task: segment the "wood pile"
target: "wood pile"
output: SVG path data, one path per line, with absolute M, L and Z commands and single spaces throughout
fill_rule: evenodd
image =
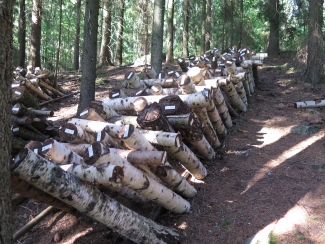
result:
M 125 89 L 112 90 L 108 98 L 101 101 L 92 101 L 89 107 L 71 119 L 61 128 L 58 139 L 50 138 L 44 141 L 29 143 L 26 147 L 15 159 L 12 172 L 23 180 L 106 225 L 136 243 L 178 243 L 178 235 L 174 230 L 160 225 L 124 207 L 98 190 L 97 186 L 104 187 L 121 195 L 140 202 L 152 201 L 172 212 L 179 214 L 190 212 L 190 200 L 197 192 L 190 180 L 203 180 L 208 174 L 206 165 L 218 163 L 216 151 L 222 144 L 232 126 L 232 116 L 247 111 L 249 98 L 254 92 L 254 69 L 263 63 L 259 60 L 255 60 L 249 49 L 237 50 L 231 49 L 222 55 L 218 49 L 214 48 L 209 53 L 197 58 L 191 55 L 189 63 L 181 58 L 177 60 L 182 71 L 171 71 L 157 74 L 151 66 L 146 66 L 143 72 L 148 78 L 142 79 L 133 71 L 125 76 Z

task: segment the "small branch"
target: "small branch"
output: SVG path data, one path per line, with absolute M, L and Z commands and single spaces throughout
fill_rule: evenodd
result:
M 76 91 L 78 92 L 74 92 L 70 94 L 64 96 L 54 99 L 40 103 L 39 106 L 42 106 L 51 102 L 57 101 L 62 99 L 65 98 L 66 98 L 73 95 L 80 93 L 80 91 Z

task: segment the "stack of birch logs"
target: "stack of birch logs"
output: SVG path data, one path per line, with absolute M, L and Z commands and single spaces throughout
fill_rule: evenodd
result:
M 12 168 L 13 175 L 23 180 L 97 220 L 137 243 L 178 243 L 178 235 L 174 230 L 160 225 L 124 207 L 94 187 L 100 185 L 136 201 L 152 201 L 172 212 L 179 214 L 189 212 L 190 206 L 188 199 L 194 198 L 197 192 L 189 180 L 203 180 L 208 173 L 205 165 L 217 163 L 216 150 L 222 143 L 232 125 L 231 115 L 247 111 L 248 97 L 254 93 L 254 69 L 263 63 L 259 60 L 255 60 L 248 49 L 238 50 L 231 49 L 222 55 L 216 47 L 210 53 L 203 55 L 198 59 L 191 55 L 189 63 L 181 58 L 177 59 L 182 71 L 170 71 L 157 74 L 151 66 L 147 65 L 143 71 L 148 78 L 141 80 L 134 71 L 125 75 L 126 89 L 117 89 L 111 90 L 108 98 L 101 101 L 92 101 L 87 109 L 68 121 L 60 130 L 60 139 L 49 138 L 43 142 L 31 141 L 16 158 Z

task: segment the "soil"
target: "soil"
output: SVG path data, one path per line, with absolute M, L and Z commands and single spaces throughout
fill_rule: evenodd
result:
M 207 165 L 208 176 L 201 181 L 192 182 L 198 192 L 197 196 L 190 200 L 191 212 L 182 215 L 174 214 L 165 210 L 156 220 L 160 224 L 174 228 L 178 231 L 181 243 L 201 244 L 220 243 L 301 243 L 325 243 L 325 195 L 324 126 L 325 114 L 323 108 L 298 109 L 294 107 L 294 102 L 324 99 L 325 85 L 320 83 L 314 91 L 310 85 L 301 80 L 302 71 L 305 67 L 291 59 L 273 58 L 264 61 L 264 66 L 259 68 L 260 81 L 249 101 L 248 111 L 233 119 L 233 126 L 218 153 L 219 157 L 212 165 Z M 33 244 L 54 243 L 54 235 L 60 235 L 61 239 L 58 243 L 123 243 L 123 238 L 105 226 L 80 213 L 70 214 L 55 210 L 31 230 L 20 238 L 16 243 Z M 101 100 L 108 96 L 108 89 L 122 85 L 125 75 L 132 71 L 140 72 L 143 67 L 110 67 L 106 70 L 99 70 L 98 75 L 103 81 L 96 85 L 96 99 Z M 14 208 L 14 231 L 18 230 L 48 206 L 29 199 Z M 45 105 L 46 108 L 55 110 L 55 116 L 51 119 L 62 125 L 67 119 L 75 116 L 79 95 L 78 93 L 56 103 Z M 66 89 L 72 92 L 78 91 L 81 77 L 71 73 L 62 76 L 59 82 Z M 146 217 L 153 208 L 154 204 L 140 204 L 127 201 L 120 196 L 110 195 Z M 297 133 L 291 128 L 299 125 L 313 126 L 314 130 L 304 134 Z M 173 68 L 164 66 L 167 70 Z

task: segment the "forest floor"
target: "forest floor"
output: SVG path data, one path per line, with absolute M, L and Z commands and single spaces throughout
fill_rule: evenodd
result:
M 324 149 L 325 145 L 324 134 L 325 108 L 295 109 L 294 102 L 318 99 L 325 99 L 325 85 L 321 84 L 313 91 L 310 85 L 301 81 L 303 66 L 291 59 L 275 59 L 265 61 L 263 67 L 259 67 L 260 83 L 249 100 L 248 111 L 232 121 L 234 125 L 220 150 L 221 154 L 213 165 L 207 165 L 208 175 L 202 182 L 192 183 L 198 191 L 197 197 L 190 200 L 191 212 L 180 215 L 165 211 L 155 220 L 160 224 L 175 228 L 179 234 L 181 243 L 194 244 L 285 243 L 325 243 L 325 169 Z M 105 226 L 79 213 L 69 214 L 56 210 L 30 231 L 19 239 L 16 243 L 33 244 L 54 243 L 53 237 L 58 232 L 63 239 L 58 243 L 97 243 L 122 243 L 124 239 Z M 122 68 L 110 67 L 106 70 L 101 70 L 98 75 L 101 79 L 96 86 L 96 99 L 100 100 L 106 98 L 108 88 L 120 86 L 125 77 L 131 70 L 139 72 L 142 68 L 126 67 Z M 30 199 L 15 207 L 14 212 L 14 230 L 16 231 L 47 207 Z M 75 116 L 79 96 L 75 95 L 53 104 L 48 104 L 47 108 L 55 110 L 55 116 L 51 119 L 62 124 L 69 118 Z M 65 75 L 59 82 L 68 90 L 77 91 L 81 80 Z M 126 202 L 133 209 L 144 214 L 149 212 L 153 206 Z M 297 133 L 296 126 L 312 126 L 304 133 Z M 115 196 L 118 200 L 123 197 Z

